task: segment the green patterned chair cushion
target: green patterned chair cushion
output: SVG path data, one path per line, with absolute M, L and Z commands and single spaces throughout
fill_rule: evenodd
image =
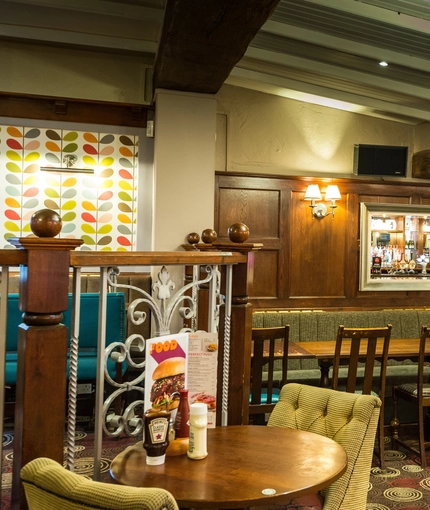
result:
M 381 404 L 380 398 L 369 395 L 360 395 L 300 384 L 288 383 L 281 389 L 279 400 L 269 418 L 268 426 L 288 427 L 313 432 L 330 438 L 345 447 L 348 457 L 348 467 L 344 475 L 330 486 L 320 492 L 324 497 L 324 510 L 364 510 L 366 506 L 367 493 L 374 446 L 375 437 Z M 288 505 L 284 510 L 289 510 Z
M 178 506 L 174 498 L 168 491 L 158 488 L 138 488 L 92 481 L 85 477 L 69 471 L 53 460 L 46 458 L 37 458 L 24 466 L 21 471 L 21 478 L 24 488 L 29 510 L 57 510 L 63 507 L 72 510 L 178 510 Z
M 406 392 L 411 394 L 412 395 L 417 396 L 418 394 L 418 385 L 416 384 L 407 383 L 407 384 L 400 385 L 399 388 Z M 430 384 L 424 382 L 423 387 L 423 397 L 427 397 L 426 398 L 430 397 Z

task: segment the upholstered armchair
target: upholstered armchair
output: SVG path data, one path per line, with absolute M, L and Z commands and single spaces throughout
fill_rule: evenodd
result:
M 21 478 L 24 488 L 29 510 L 57 510 L 61 508 L 66 508 L 70 510 L 93 510 L 110 508 L 117 510 L 178 510 L 178 506 L 174 498 L 168 491 L 158 488 L 138 488 L 93 481 L 83 476 L 69 471 L 53 460 L 46 458 L 37 458 L 24 466 L 21 471 Z
M 288 427 L 313 432 L 330 438 L 343 446 L 348 455 L 348 467 L 344 475 L 330 486 L 314 497 L 297 498 L 287 509 L 312 509 L 323 508 L 323 510 L 364 510 L 366 506 L 369 479 L 381 401 L 375 396 L 350 393 L 312 386 L 290 383 L 282 388 L 278 401 L 268 421 L 268 426 Z

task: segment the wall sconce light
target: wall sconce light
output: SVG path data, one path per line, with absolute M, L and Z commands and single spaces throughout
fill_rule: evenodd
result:
M 94 168 L 78 168 L 74 166 L 78 159 L 76 155 L 68 154 L 63 157 L 63 161 L 64 167 L 40 167 L 41 172 L 42 171 L 64 172 L 69 173 L 89 173 L 94 174 Z
M 337 206 L 336 204 L 336 200 L 340 200 L 341 196 L 337 185 L 328 185 L 325 196 L 326 201 L 330 200 L 331 202 L 330 209 L 331 207 L 331 212 L 327 212 L 327 206 L 322 203 L 315 203 L 316 200 L 322 200 L 321 193 L 318 184 L 312 184 L 308 186 L 304 199 L 307 200 L 311 200 L 311 204 L 310 206 L 312 209 L 312 219 L 316 218 L 321 219 L 331 214 L 334 220 L 334 210 Z

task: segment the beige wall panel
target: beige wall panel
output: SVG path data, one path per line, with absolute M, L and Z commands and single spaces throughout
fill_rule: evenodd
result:
M 217 95 L 218 103 L 218 112 L 226 114 L 228 118 L 227 135 L 227 170 L 233 172 L 246 172 L 283 175 L 303 175 L 349 177 L 353 177 L 353 160 L 354 144 L 404 145 L 410 147 L 408 172 L 410 175 L 410 160 L 414 151 L 414 127 L 408 125 L 306 103 L 229 85 L 224 85 Z
M 226 171 L 227 157 L 227 116 L 224 114 L 217 114 L 216 119 L 216 142 L 215 165 L 215 171 Z
M 213 228 L 214 220 L 214 195 L 216 103 L 214 96 L 157 90 L 157 106 L 155 124 L 155 152 L 154 163 L 156 179 L 154 201 L 154 239 L 153 246 L 155 250 L 177 250 L 180 244 L 185 243 L 187 235 L 191 232 L 201 233 L 205 228 Z
M 145 71 L 150 66 L 149 61 L 140 55 L 135 57 L 121 54 L 110 54 L 100 51 L 79 50 L 38 44 L 17 43 L 3 40 L 0 44 L 0 48 L 2 72 L 0 74 L 0 91 L 5 92 L 47 96 L 140 104 L 145 104 Z
M 417 126 L 415 126 L 415 136 L 414 143 L 415 141 L 414 153 L 424 150 L 430 149 L 430 123 L 427 122 Z

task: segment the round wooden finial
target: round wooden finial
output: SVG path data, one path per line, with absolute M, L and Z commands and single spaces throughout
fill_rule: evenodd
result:
M 188 233 L 187 240 L 190 245 L 198 244 L 200 240 L 200 236 L 198 233 L 194 232 L 193 232 L 189 234 Z
M 30 226 L 32 231 L 36 236 L 41 237 L 54 237 L 60 233 L 62 226 L 62 220 L 58 213 L 52 210 L 48 209 L 42 209 L 32 214 L 30 221 Z
M 230 240 L 235 243 L 242 243 L 246 241 L 248 239 L 249 235 L 249 230 L 248 226 L 243 223 L 234 223 L 229 227 L 228 231 L 228 235 Z
M 217 234 L 215 230 L 209 228 L 202 231 L 201 237 L 202 241 L 207 244 L 210 244 L 216 241 L 217 237 Z

